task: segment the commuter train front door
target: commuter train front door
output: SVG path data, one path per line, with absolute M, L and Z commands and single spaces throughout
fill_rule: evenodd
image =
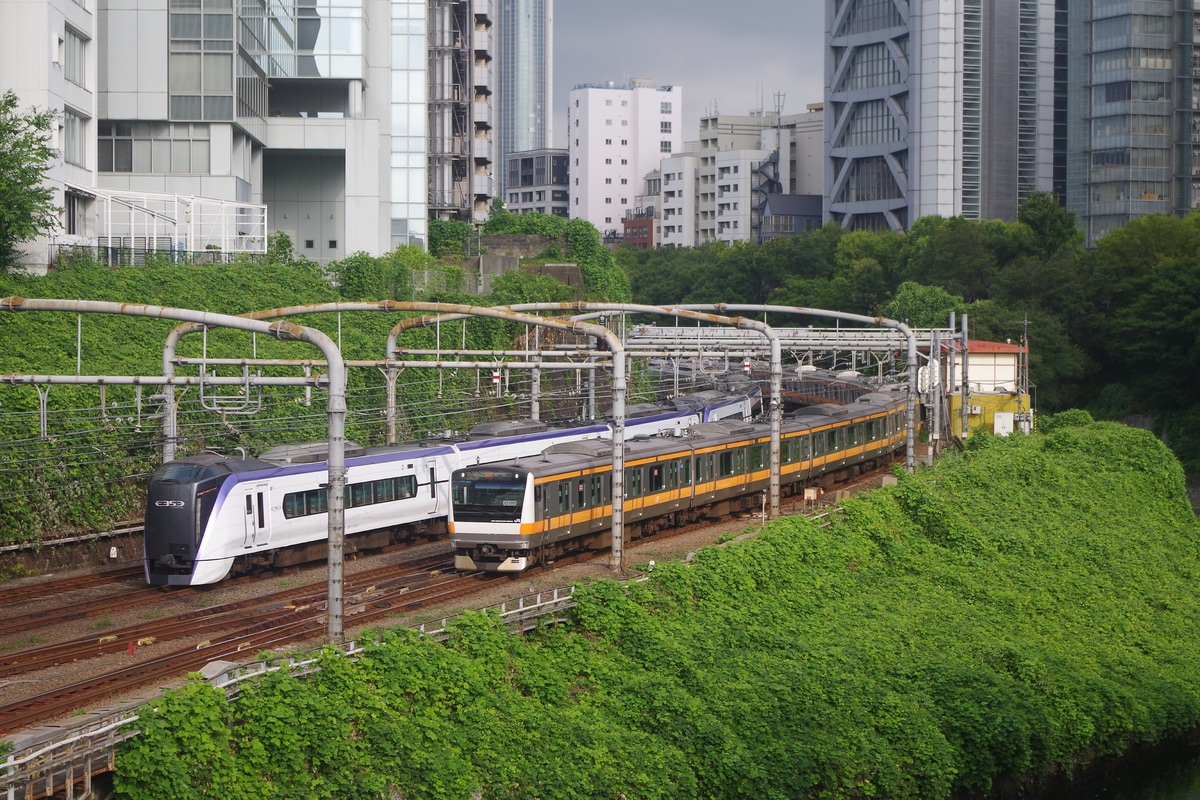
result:
M 270 524 L 269 513 L 269 484 L 261 483 L 247 488 L 243 504 L 245 533 L 244 547 L 248 548 L 265 544 L 269 541 Z

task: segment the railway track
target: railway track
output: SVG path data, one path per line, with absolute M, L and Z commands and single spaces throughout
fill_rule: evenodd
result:
M 144 572 L 141 566 L 137 565 L 33 582 L 18 586 L 0 588 L 0 607 L 8 607 L 16 604 L 36 601 L 80 590 L 116 584 L 143 580 Z
M 322 638 L 325 624 L 324 584 L 313 585 L 207 610 L 215 613 L 209 624 L 199 625 L 195 620 L 175 619 L 161 621 L 167 634 L 213 635 L 199 644 L 159 654 L 133 665 L 111 669 L 77 682 L 59 687 L 0 706 L 0 736 L 58 717 L 164 680 L 174 679 L 211 661 L 244 657 L 246 650 L 257 652 Z M 345 613 L 348 623 L 357 626 L 376 622 L 389 616 L 456 599 L 478 589 L 483 579 L 476 575 L 462 575 L 437 568 L 449 566 L 451 562 L 444 558 L 407 566 L 402 572 L 393 566 L 363 573 L 347 586 Z M 60 659 L 89 658 L 96 654 L 97 642 L 64 642 L 11 655 L 3 667 L 13 675 Z M 99 646 L 116 653 L 128 647 L 123 638 Z M 148 644 L 161 645 L 165 640 L 156 639 Z

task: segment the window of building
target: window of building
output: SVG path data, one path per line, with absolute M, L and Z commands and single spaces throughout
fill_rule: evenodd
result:
M 97 129 L 98 172 L 169 173 L 208 173 L 210 169 L 209 124 L 112 121 L 101 121 Z
M 612 106 L 612 100 L 610 99 L 606 99 L 605 101 L 605 105 L 608 106 Z
M 623 185 L 628 183 L 628 181 L 626 178 L 622 178 L 621 180 L 621 184 L 623 184 Z
M 612 119 L 606 119 L 605 121 L 605 125 L 608 126 L 612 126 Z
M 328 248 L 331 249 L 336 249 L 337 247 L 337 240 L 328 240 Z
M 623 127 L 627 127 L 629 123 L 628 120 L 624 119 L 621 122 L 621 123 Z
M 606 197 L 605 200 L 605 204 L 612 204 L 612 198 L 610 197 Z
M 672 125 L 671 121 L 662 121 L 660 124 L 660 133 L 667 134 L 671 133 Z
M 667 153 L 672 153 L 672 146 L 670 141 L 664 140 L 660 142 L 660 152 Z
M 628 100 L 622 100 L 621 104 L 623 108 L 628 106 Z
M 63 161 L 85 167 L 86 149 L 86 119 L 67 108 L 64 113 Z
M 81 87 L 85 87 L 86 55 L 86 40 L 72 29 L 67 28 L 65 32 L 64 51 L 64 75 L 65 79 Z
M 305 249 L 314 249 L 315 244 L 314 240 L 305 240 Z
M 628 159 L 622 158 L 621 161 L 621 165 L 628 165 Z
M 668 114 L 672 112 L 672 106 L 671 102 L 667 101 L 660 102 L 660 113 Z
M 611 165 L 612 163 L 612 159 L 610 158 L 606 158 L 605 160 L 605 164 L 607 165 Z
M 605 142 L 606 145 L 611 145 L 612 143 L 612 139 L 606 139 Z
M 628 140 L 626 139 L 622 139 L 621 141 L 621 145 L 623 146 L 627 146 L 628 144 Z
M 575 127 L 579 127 L 579 119 L 576 119 L 575 122 Z
M 611 184 L 612 182 L 612 178 L 610 177 L 604 179 L 606 184 Z
M 611 224 L 612 222 L 612 217 L 605 217 L 605 223 L 607 224 Z

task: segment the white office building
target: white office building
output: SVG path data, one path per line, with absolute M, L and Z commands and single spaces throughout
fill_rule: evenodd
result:
M 29 248 L 34 269 L 52 263 L 57 245 L 89 243 L 122 254 L 156 251 L 262 251 L 268 232 L 286 231 L 301 254 L 325 262 L 359 250 L 378 254 L 405 243 L 424 244 L 429 217 L 482 219 L 491 200 L 491 0 L 4 0 L 0 5 L 0 90 L 12 88 L 25 103 L 59 111 L 63 124 L 56 141 L 63 155 L 50 177 L 65 209 L 62 228 Z M 195 230 L 197 217 L 208 221 L 203 231 Z
M 567 122 L 570 178 L 570 217 L 587 219 L 604 235 L 620 231 L 626 209 L 633 207 L 635 197 L 641 193 L 644 175 L 659 167 L 661 159 L 678 151 L 681 146 L 682 88 L 678 86 L 655 86 L 649 81 L 634 78 L 626 87 L 613 84 L 576 86 L 570 93 Z

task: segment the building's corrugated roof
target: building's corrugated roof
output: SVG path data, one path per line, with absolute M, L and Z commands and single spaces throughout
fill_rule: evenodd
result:
M 968 342 L 968 354 L 1014 354 L 1026 352 L 1026 349 L 1020 345 L 1009 342 L 995 342 L 991 341 L 970 339 Z

